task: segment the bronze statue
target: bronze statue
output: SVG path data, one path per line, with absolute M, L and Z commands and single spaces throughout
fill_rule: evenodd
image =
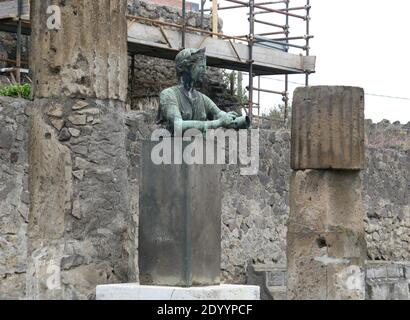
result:
M 160 105 L 157 120 L 157 124 L 165 124 L 168 130 L 172 133 L 178 132 L 182 133 L 189 129 L 196 129 L 205 132 L 210 129 L 226 128 L 227 129 L 247 129 L 250 125 L 250 121 L 248 117 L 241 117 L 235 112 L 225 112 L 219 109 L 212 100 L 205 95 L 195 90 L 194 85 L 203 81 L 206 69 L 206 63 L 205 48 L 203 49 L 183 49 L 176 57 L 176 71 L 178 79 L 178 85 L 163 90 L 160 95 Z

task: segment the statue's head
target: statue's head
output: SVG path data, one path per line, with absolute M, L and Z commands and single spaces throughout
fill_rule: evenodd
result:
M 201 49 L 193 49 L 187 48 L 178 53 L 175 60 L 176 64 L 176 70 L 178 78 L 189 79 L 195 82 L 201 81 L 205 74 L 206 68 L 206 63 L 205 48 Z

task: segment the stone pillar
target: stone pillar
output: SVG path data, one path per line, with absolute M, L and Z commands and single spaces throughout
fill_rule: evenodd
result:
M 290 212 L 287 241 L 288 279 L 288 299 L 365 299 L 364 264 L 366 256 L 366 248 L 364 226 L 364 210 L 362 198 L 362 184 L 360 171 L 364 166 L 364 93 L 362 89 L 349 87 L 311 87 L 296 89 L 294 96 L 292 123 L 292 145 L 291 164 L 293 171 L 290 186 Z
M 126 0 L 113 1 L 109 0 L 73 0 L 65 1 L 64 5 L 60 5 L 61 15 L 61 30 L 49 30 L 46 23 L 51 14 L 47 14 L 47 8 L 57 2 L 49 0 L 33 0 L 31 4 L 31 18 L 32 32 L 31 36 L 32 52 L 30 56 L 33 73 L 34 97 L 39 98 L 60 97 L 109 99 L 125 101 L 127 93 L 128 80 L 127 37 L 127 24 L 126 20 L 127 4 Z
M 34 104 L 29 127 L 29 162 L 30 166 L 29 187 L 31 195 L 28 234 L 28 262 L 27 293 L 28 299 L 93 299 L 98 284 L 135 280 L 131 242 L 132 235 L 127 176 L 127 163 L 123 114 L 127 83 L 127 49 L 126 0 L 113 1 L 103 0 L 71 0 L 60 6 L 62 17 L 60 30 L 47 29 L 47 7 L 56 1 L 34 0 L 31 7 L 32 29 L 32 65 L 34 77 Z

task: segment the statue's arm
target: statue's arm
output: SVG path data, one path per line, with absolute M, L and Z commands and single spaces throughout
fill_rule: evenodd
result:
M 175 133 L 181 132 L 182 133 L 190 129 L 196 129 L 202 132 L 205 132 L 210 129 L 216 129 L 221 127 L 224 125 L 224 121 L 218 118 L 218 119 L 211 121 L 205 121 L 183 120 L 178 106 L 178 101 L 174 93 L 168 90 L 164 90 L 160 96 L 160 109 L 162 114 L 161 116 L 163 120 L 167 123 L 169 129 Z
M 203 95 L 203 96 L 205 103 L 206 113 L 212 115 L 214 119 L 220 119 L 227 115 L 227 113 L 219 109 L 215 103 L 208 97 L 205 95 Z
M 235 112 L 225 112 L 219 109 L 216 105 L 210 98 L 205 95 L 203 95 L 203 96 L 205 103 L 206 111 L 208 115 L 212 115 L 214 119 L 221 119 L 221 120 L 226 122 L 228 125 L 232 123 L 232 121 L 236 119 L 239 115 Z
M 175 130 L 179 130 L 179 132 L 184 132 L 187 130 L 192 129 L 196 129 L 202 132 L 206 132 L 207 130 L 219 128 L 223 126 L 221 120 L 219 119 L 211 121 L 202 121 L 188 120 L 176 119 L 174 122 L 174 132 L 178 132 Z
M 224 124 L 225 128 L 238 130 L 243 129 L 248 129 L 250 126 L 250 119 L 247 117 L 240 117 L 236 112 L 232 111 L 227 113 L 219 109 L 213 101 L 207 96 L 203 95 L 204 100 L 207 114 L 212 116 L 215 119 L 221 120 Z

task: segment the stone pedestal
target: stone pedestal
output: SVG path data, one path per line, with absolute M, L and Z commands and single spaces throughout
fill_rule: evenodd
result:
M 156 165 L 152 162 L 151 155 L 152 149 L 158 143 L 146 141 L 142 145 L 141 166 L 139 240 L 139 260 L 140 280 L 141 284 L 150 285 L 181 286 L 181 287 L 214 285 L 220 283 L 221 249 L 221 214 L 220 165 L 192 165 L 184 164 Z M 174 139 L 169 139 L 173 146 Z
M 201 287 L 194 287 L 188 288 L 174 287 L 142 286 L 138 284 L 120 284 L 118 285 L 108 285 L 98 286 L 96 290 L 96 296 L 97 300 L 260 300 L 260 290 L 258 286 L 232 285 L 224 285 Z
M 316 87 L 299 88 L 295 91 L 293 103 L 291 165 L 293 172 L 290 185 L 290 213 L 287 240 L 288 283 L 287 294 L 289 299 L 365 299 L 364 264 L 366 256 L 366 247 L 364 227 L 364 213 L 360 172 L 364 165 L 364 93 L 362 88 L 320 86 Z

